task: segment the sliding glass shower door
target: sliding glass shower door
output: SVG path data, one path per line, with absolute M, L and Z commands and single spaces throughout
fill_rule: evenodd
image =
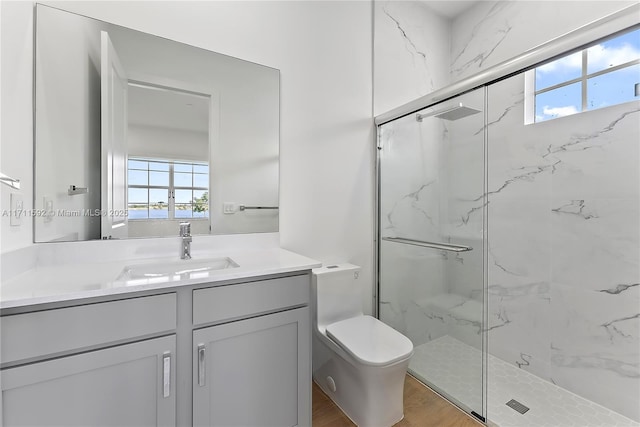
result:
M 378 298 L 380 319 L 408 336 L 414 344 L 415 352 L 410 363 L 410 373 L 465 409 L 481 418 L 485 417 L 485 317 L 485 209 L 485 89 L 482 88 L 379 126 L 379 287 Z

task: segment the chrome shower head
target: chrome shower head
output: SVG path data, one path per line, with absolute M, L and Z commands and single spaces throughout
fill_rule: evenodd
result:
M 422 114 L 417 114 L 416 119 L 421 122 L 424 118 L 430 117 L 434 117 L 451 121 L 457 120 L 480 112 L 481 111 L 465 106 L 461 103 L 456 106 L 434 111 L 428 113 Z
M 460 106 L 455 108 L 441 113 L 434 116 L 435 117 L 451 121 L 460 119 L 480 112 L 481 111 L 465 106 Z

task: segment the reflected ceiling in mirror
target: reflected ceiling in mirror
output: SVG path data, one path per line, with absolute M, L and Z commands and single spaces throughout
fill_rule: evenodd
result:
M 36 242 L 69 241 L 118 238 L 177 236 L 179 222 L 190 221 L 192 234 L 221 234 L 271 232 L 278 231 L 279 121 L 279 74 L 278 70 L 42 5 L 36 5 L 35 148 L 34 230 Z M 86 192 L 69 192 L 71 186 L 86 188 Z

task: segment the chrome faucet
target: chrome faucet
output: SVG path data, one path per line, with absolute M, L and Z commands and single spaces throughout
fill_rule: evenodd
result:
M 180 225 L 181 249 L 180 254 L 180 259 L 191 259 L 190 249 L 190 245 L 192 241 L 192 237 L 190 233 L 190 222 L 181 222 Z

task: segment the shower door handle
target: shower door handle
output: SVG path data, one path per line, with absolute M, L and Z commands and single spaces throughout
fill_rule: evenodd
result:
M 442 250 L 456 252 L 462 252 L 471 251 L 473 248 L 469 246 L 458 245 L 446 243 L 442 243 L 423 241 L 403 238 L 391 237 L 383 237 L 382 240 L 390 241 L 391 242 L 400 243 Z

